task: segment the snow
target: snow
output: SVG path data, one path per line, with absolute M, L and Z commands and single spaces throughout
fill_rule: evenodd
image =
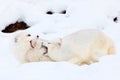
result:
M 119 7 L 120 1 L 118 0 L 0 0 L 0 16 L 1 14 L 0 21 L 0 30 L 4 29 L 5 27 L 6 26 L 17 21 L 17 20 L 21 21 L 22 20 L 26 22 L 27 24 L 31 26 L 30 28 L 26 30 L 40 35 L 41 38 L 48 39 L 52 39 L 56 38 L 63 37 L 69 34 L 77 31 L 81 29 L 86 29 L 91 28 L 98 29 L 104 32 L 113 39 L 116 45 L 116 55 L 107 56 L 100 58 L 100 62 L 89 65 L 86 65 L 80 66 L 66 62 L 37 62 L 24 64 L 20 64 L 15 58 L 13 54 L 12 47 L 12 42 L 15 35 L 21 31 L 16 32 L 8 34 L 9 33 L 4 33 L 0 32 L 0 44 L 1 42 L 0 49 L 0 80 L 81 80 L 120 80 L 120 75 L 119 77 L 120 71 L 120 57 L 119 59 L 120 53 L 120 36 L 119 38 L 120 30 L 120 5 Z M 50 10 L 51 10 L 55 13 L 51 15 L 49 15 L 45 13 Z M 117 16 L 118 18 L 118 22 L 113 22 L 113 18 Z M 66 14 L 61 14 L 59 13 L 64 10 L 68 11 L 67 12 Z

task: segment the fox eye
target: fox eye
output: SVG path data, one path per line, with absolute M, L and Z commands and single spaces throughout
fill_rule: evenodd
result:
M 29 37 L 32 35 L 30 34 L 26 35 Z

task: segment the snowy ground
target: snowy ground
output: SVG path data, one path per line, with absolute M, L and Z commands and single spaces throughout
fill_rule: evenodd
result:
M 100 58 L 100 62 L 89 65 L 79 66 L 65 62 L 40 62 L 25 64 L 19 64 L 19 63 L 14 57 L 12 50 L 12 40 L 17 32 L 10 34 L 0 33 L 0 44 L 1 42 L 0 49 L 0 80 L 120 80 L 120 48 L 120 35 L 119 37 L 120 31 L 120 20 L 119 22 L 120 14 L 120 5 L 119 7 L 120 1 L 118 0 L 0 0 L 0 30 L 4 29 L 4 26 L 6 26 L 18 20 L 22 20 L 24 21 L 32 27 L 26 31 L 30 31 L 34 33 L 39 34 L 42 38 L 47 39 L 52 39 L 60 37 L 63 37 L 73 32 L 77 31 L 81 29 L 85 29 L 92 28 L 101 30 L 104 32 L 113 39 L 116 45 L 116 55 L 112 56 L 107 56 Z M 49 15 L 45 13 L 49 10 L 51 10 L 55 13 L 53 15 Z M 113 22 L 113 18 L 117 16 L 119 18 L 118 19 L 117 23 Z M 59 13 L 64 10 L 68 10 L 66 14 L 61 14 Z

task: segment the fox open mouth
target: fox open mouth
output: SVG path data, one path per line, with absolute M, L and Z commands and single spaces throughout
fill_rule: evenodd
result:
M 30 41 L 30 45 L 33 49 L 34 47 L 32 40 Z

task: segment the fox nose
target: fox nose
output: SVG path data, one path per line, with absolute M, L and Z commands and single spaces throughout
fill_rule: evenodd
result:
M 39 35 L 37 35 L 37 38 L 39 38 Z

